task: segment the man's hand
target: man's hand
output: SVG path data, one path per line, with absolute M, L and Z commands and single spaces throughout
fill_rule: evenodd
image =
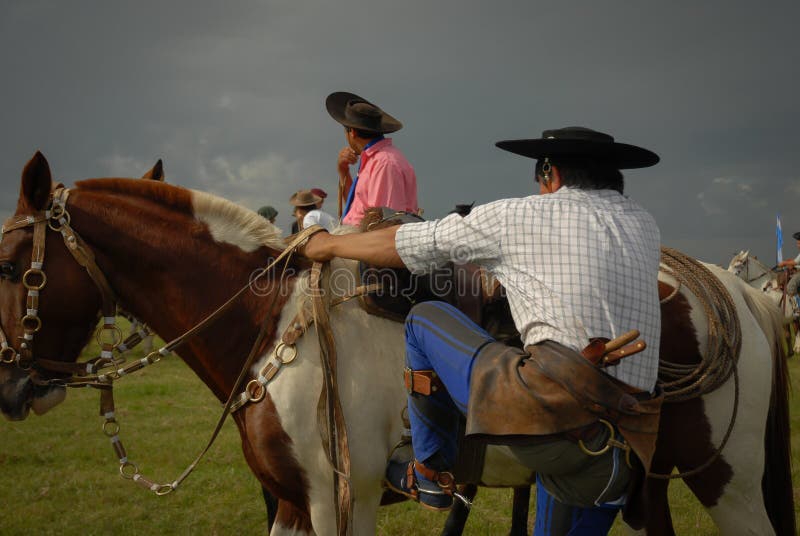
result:
M 344 147 L 339 153 L 337 161 L 337 167 L 340 175 L 347 173 L 349 170 L 349 166 L 354 164 L 358 161 L 358 156 L 354 150 L 350 147 Z
M 308 258 L 314 261 L 323 262 L 331 260 L 334 256 L 330 247 L 331 235 L 327 232 L 321 231 L 311 236 L 302 247 L 298 248 L 298 252 Z
M 336 257 L 363 261 L 375 266 L 396 267 L 405 267 L 395 247 L 395 234 L 400 226 L 394 226 L 374 231 L 339 235 L 331 235 L 326 232 L 319 232 L 313 235 L 298 252 L 310 259 L 315 261 L 324 262 Z

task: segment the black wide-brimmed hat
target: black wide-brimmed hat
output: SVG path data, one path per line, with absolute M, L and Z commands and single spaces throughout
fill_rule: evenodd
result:
M 534 139 L 506 140 L 497 142 L 496 146 L 504 150 L 534 159 L 551 158 L 557 161 L 558 157 L 585 158 L 590 158 L 606 162 L 618 169 L 627 169 L 640 168 L 652 166 L 659 162 L 659 156 L 646 149 L 632 145 L 615 142 L 613 136 L 583 127 L 565 127 L 565 128 L 543 131 L 542 138 Z
M 326 109 L 333 119 L 345 126 L 379 134 L 385 134 L 400 130 L 403 126 L 401 122 L 385 112 L 381 108 L 354 94 L 346 92 L 336 92 L 329 95 L 326 100 Z

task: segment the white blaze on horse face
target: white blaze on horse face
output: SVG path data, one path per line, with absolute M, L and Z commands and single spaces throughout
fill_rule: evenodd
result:
M 263 246 L 267 246 L 278 250 L 283 250 L 285 246 L 281 239 L 281 233 L 279 229 L 258 214 L 225 199 L 207 193 L 191 190 L 192 204 L 195 217 L 207 226 L 210 234 L 216 242 L 227 243 L 238 247 L 245 252 L 252 252 Z

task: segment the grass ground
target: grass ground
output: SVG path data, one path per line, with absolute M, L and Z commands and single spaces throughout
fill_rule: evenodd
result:
M 235 428 L 229 420 L 209 454 L 177 492 L 161 498 L 119 477 L 114 452 L 101 430 L 97 392 L 89 389 L 71 390 L 65 403 L 46 415 L 15 423 L 0 420 L 0 535 L 95 535 L 186 534 L 207 535 L 264 534 L 266 516 L 259 485 L 245 465 Z M 169 358 L 120 382 L 115 392 L 122 437 L 130 458 L 137 463 L 145 476 L 160 482 L 174 481 L 206 443 L 222 407 L 204 386 L 177 358 Z M 446 516 L 425 511 L 416 505 L 407 503 L 383 508 L 379 515 L 379 535 L 438 534 Z M 480 490 L 466 533 L 472 535 L 505 534 L 510 526 L 511 490 Z M 679 481 L 669 489 L 677 534 L 709 535 L 717 534 L 708 517 Z M 795 395 L 791 403 L 792 418 L 795 501 L 800 506 L 800 402 Z M 795 394 L 800 388 L 800 359 L 789 360 Z M 619 520 L 612 534 L 623 534 Z

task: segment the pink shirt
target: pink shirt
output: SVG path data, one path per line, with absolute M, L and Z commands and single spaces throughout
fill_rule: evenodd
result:
M 359 225 L 366 211 L 369 207 L 387 207 L 397 210 L 413 212 L 418 211 L 416 177 L 413 167 L 399 150 L 393 146 L 391 139 L 387 138 L 376 143 L 362 152 L 360 157 L 361 161 L 354 197 L 349 211 L 342 221 L 345 225 Z

